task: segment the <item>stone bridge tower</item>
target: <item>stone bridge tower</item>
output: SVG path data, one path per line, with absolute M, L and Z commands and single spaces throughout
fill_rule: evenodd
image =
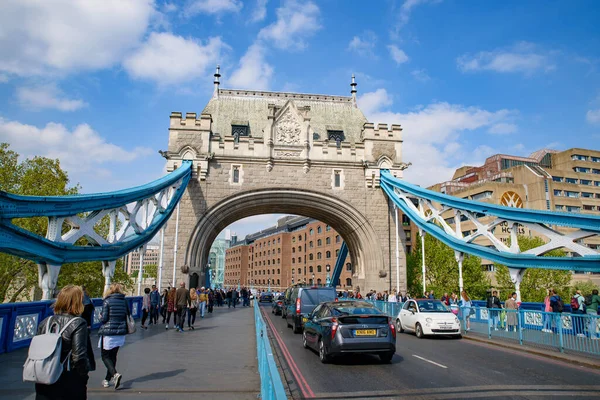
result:
M 395 285 L 396 279 L 395 244 L 394 211 L 379 185 L 380 169 L 389 169 L 397 178 L 403 175 L 401 126 L 369 123 L 356 104 L 356 83 L 352 77 L 351 97 L 309 94 L 220 89 L 219 84 L 220 71 L 217 67 L 213 97 L 200 114 L 173 112 L 170 117 L 168 150 L 165 155 L 169 172 L 181 165 L 182 160 L 194 160 L 194 175 L 180 204 L 177 255 L 177 280 L 188 282 L 188 276 L 197 273 L 203 283 L 212 242 L 225 227 L 239 219 L 258 214 L 285 213 L 311 217 L 328 224 L 338 231 L 348 245 L 353 267 L 353 284 L 364 292 L 371 289 L 386 290 Z M 174 267 L 175 213 L 165 231 L 164 272 Z M 405 253 L 400 249 L 400 290 L 406 290 Z M 172 274 L 165 272 L 163 286 L 171 282 Z

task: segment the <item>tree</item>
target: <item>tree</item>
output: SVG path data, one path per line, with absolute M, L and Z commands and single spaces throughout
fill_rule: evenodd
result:
M 588 294 L 591 294 L 593 290 L 599 290 L 599 286 L 595 284 L 591 281 L 587 280 L 585 281 L 579 281 L 573 282 L 572 286 L 571 287 L 573 293 L 577 290 L 581 290 L 582 295 L 585 296 Z
M 19 162 L 19 155 L 10 149 L 8 143 L 0 143 L 0 190 L 23 195 L 52 196 L 77 194 L 80 189 L 79 185 L 69 186 L 68 174 L 60 166 L 60 161 L 42 157 L 35 157 Z M 32 291 L 38 285 L 37 267 L 35 262 L 0 252 L 0 300 L 12 302 L 24 297 L 33 300 Z M 68 283 L 83 284 L 90 288 L 90 295 L 101 295 L 104 285 L 104 281 L 100 262 L 90 262 L 68 264 L 62 265 L 59 277 L 58 288 Z M 47 218 L 42 217 L 12 219 L 12 223 L 19 227 L 38 235 L 45 236 L 48 223 Z M 132 285 L 130 278 L 122 272 L 122 268 L 116 268 L 115 275 L 112 281 L 122 283 L 128 286 Z M 102 221 L 99 229 L 108 231 L 108 219 Z M 101 287 L 94 284 L 98 281 L 102 281 Z
M 439 295 L 445 292 L 458 292 L 459 288 L 458 266 L 453 249 L 444 244 L 430 235 L 425 235 L 425 257 L 427 290 L 433 290 Z M 463 260 L 463 280 L 464 288 L 472 298 L 483 298 L 490 286 L 490 282 L 481 266 L 481 258 L 465 254 Z M 408 285 L 412 295 L 422 295 L 422 250 L 420 245 L 414 247 L 413 252 L 407 258 L 407 275 Z M 422 242 L 417 234 L 417 243 Z
M 549 289 L 554 288 L 562 298 L 570 298 L 569 292 L 570 290 L 569 285 L 572 275 L 570 271 L 535 268 L 528 268 L 524 274 L 520 285 L 521 299 L 525 302 L 542 302 L 547 295 Z M 515 287 L 511 280 L 508 268 L 504 265 L 496 264 L 496 280 L 500 291 L 507 293 L 507 296 L 514 291 Z M 539 237 L 530 237 L 519 235 L 517 240 L 521 251 L 526 251 L 533 248 L 539 247 L 545 243 L 543 239 Z M 548 252 L 543 256 L 565 257 L 565 252 L 559 249 Z

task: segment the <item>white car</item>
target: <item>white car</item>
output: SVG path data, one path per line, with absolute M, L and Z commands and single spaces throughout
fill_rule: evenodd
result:
M 406 331 L 415 332 L 416 337 L 421 338 L 425 335 L 451 335 L 461 338 L 461 327 L 459 319 L 451 311 L 448 307 L 439 300 L 423 299 L 410 300 L 406 301 L 396 318 L 396 324 L 397 332 L 402 332 Z

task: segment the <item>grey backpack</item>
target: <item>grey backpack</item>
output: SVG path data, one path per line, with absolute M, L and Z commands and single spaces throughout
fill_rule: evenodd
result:
M 62 334 L 72 322 L 81 318 L 73 318 L 67 322 L 63 328 L 58 331 L 58 322 L 52 323 L 52 317 L 48 317 L 45 333 L 33 337 L 29 349 L 27 358 L 23 367 L 23 381 L 32 382 L 49 385 L 54 384 L 60 377 L 64 368 L 64 362 L 61 363 L 60 359 L 62 346 Z M 70 351 L 65 360 L 67 363 L 70 357 Z

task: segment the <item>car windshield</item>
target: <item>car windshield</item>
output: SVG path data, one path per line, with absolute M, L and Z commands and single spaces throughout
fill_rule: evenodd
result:
M 419 301 L 417 302 L 419 309 L 420 312 L 427 312 L 438 313 L 451 312 L 447 306 L 440 301 L 436 300 L 432 300 L 430 301 Z
M 337 316 L 342 315 L 350 315 L 373 314 L 381 314 L 381 311 L 376 308 L 369 303 L 361 302 L 339 302 L 333 304 L 332 308 L 333 314 Z

